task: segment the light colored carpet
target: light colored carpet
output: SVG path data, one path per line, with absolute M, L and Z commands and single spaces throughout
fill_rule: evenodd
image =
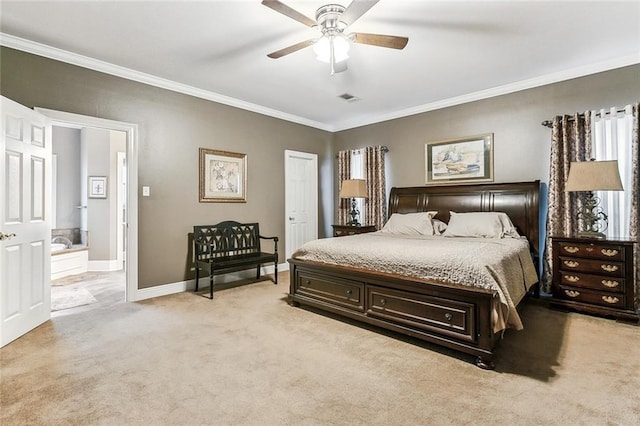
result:
M 81 288 L 54 287 L 51 292 L 51 311 L 57 311 L 71 308 L 79 306 L 86 305 L 97 302 L 95 298 L 87 289 Z
M 472 357 L 313 312 L 287 305 L 288 277 L 284 272 L 277 287 L 270 280 L 216 292 L 214 301 L 188 292 L 135 303 L 123 304 L 56 318 L 1 350 L 0 425 L 43 424 L 69 424 L 364 425 L 477 425 L 608 424 L 631 425 L 640 423 L 640 328 L 606 319 L 550 310 L 540 301 L 527 302 L 520 308 L 526 330 L 507 333 L 496 352 L 496 371 L 485 371 L 474 366 Z

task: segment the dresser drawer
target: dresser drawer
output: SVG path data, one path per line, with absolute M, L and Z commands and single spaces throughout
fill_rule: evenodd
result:
M 580 257 L 581 258 L 599 259 L 611 261 L 624 261 L 625 257 L 625 248 L 626 247 L 612 244 L 596 244 L 572 242 L 559 242 L 558 244 L 560 256 Z
M 472 342 L 476 340 L 476 331 L 474 325 L 474 321 L 476 309 L 474 304 L 447 299 L 423 295 L 410 294 L 399 291 L 373 286 L 367 286 L 367 315 L 410 326 L 414 328 L 430 331 L 436 330 L 441 334 L 447 334 L 459 340 Z
M 586 259 L 571 257 L 566 257 L 560 256 L 559 261 L 560 259 L 559 269 L 563 272 L 571 271 L 593 273 L 607 276 L 618 277 L 624 277 L 625 270 L 624 263 L 618 262 Z
M 296 283 L 296 294 L 313 298 L 318 300 L 322 300 L 345 307 L 363 312 L 364 308 L 363 304 L 364 284 L 360 282 L 335 278 L 328 279 L 316 277 L 314 274 L 300 273 Z
M 626 293 L 625 278 L 602 276 L 574 272 L 560 271 L 562 285 L 605 291 L 621 293 Z
M 561 285 L 559 293 L 560 298 L 580 302 L 621 309 L 625 307 L 626 305 L 625 295 L 619 294 L 615 294 L 608 292 L 602 292 L 573 287 L 569 287 Z

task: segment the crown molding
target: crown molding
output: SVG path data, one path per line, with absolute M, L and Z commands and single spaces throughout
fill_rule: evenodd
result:
M 55 60 L 149 85 L 230 106 L 291 122 L 331 132 L 332 128 L 326 124 L 252 103 L 180 83 L 99 60 L 43 44 L 0 32 L 0 45 Z
M 623 57 L 579 67 L 509 84 L 446 99 L 386 114 L 354 120 L 346 120 L 333 126 L 332 132 L 337 132 L 377 123 L 410 116 L 435 110 L 499 96 L 572 79 L 628 66 L 640 64 L 640 53 Z
M 337 132 L 396 119 L 494 97 L 533 88 L 640 63 L 640 54 L 636 54 L 578 67 L 476 92 L 396 111 L 391 113 L 371 116 L 334 123 L 323 123 L 212 92 L 133 70 L 106 62 L 0 32 L 0 45 L 100 72 L 222 104 L 330 132 Z

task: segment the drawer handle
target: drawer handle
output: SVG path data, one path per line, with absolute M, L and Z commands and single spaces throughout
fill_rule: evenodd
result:
M 603 285 L 609 288 L 614 288 L 619 286 L 621 284 L 617 281 L 611 280 L 603 280 L 601 281 Z
M 600 266 L 604 271 L 609 272 L 614 272 L 618 270 L 619 268 L 618 266 L 614 265 L 604 265 L 604 264 Z
M 575 268 L 579 266 L 579 262 L 569 260 L 565 260 L 563 263 L 568 267 L 573 268 Z
M 579 249 L 578 247 L 570 246 L 564 246 L 564 250 L 569 253 L 574 254 L 572 253 L 576 253 L 580 250 Z
M 382 298 L 380 300 L 380 304 L 384 306 L 385 304 L 386 306 L 387 301 L 386 299 Z
M 347 295 L 350 295 L 354 292 L 350 289 L 349 289 L 346 291 Z
M 586 250 L 588 252 L 592 252 L 594 250 L 593 247 L 587 247 Z
M 566 274 L 565 279 L 570 282 L 574 282 L 574 283 L 579 281 L 580 279 L 580 277 L 571 275 L 567 275 Z
M 452 319 L 453 315 L 450 313 L 445 313 L 445 315 L 444 316 L 447 321 L 449 321 Z
M 620 300 L 616 297 L 610 296 L 602 296 L 602 300 L 607 303 L 612 304 L 614 304 L 618 302 Z
M 565 294 L 570 297 L 574 298 L 580 295 L 581 294 L 577 291 L 573 290 L 564 290 Z
M 612 257 L 618 254 L 619 252 L 618 250 L 612 249 L 602 249 L 601 252 L 604 255 L 610 257 Z
M 308 285 L 312 283 L 311 282 L 310 280 L 306 280 L 306 284 Z

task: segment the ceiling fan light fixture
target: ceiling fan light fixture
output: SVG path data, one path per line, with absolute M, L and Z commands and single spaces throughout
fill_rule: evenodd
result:
M 328 35 L 330 34 L 324 34 L 321 38 L 316 41 L 313 47 L 314 52 L 318 60 L 327 63 L 331 63 L 331 53 L 333 49 L 334 63 L 338 63 L 348 59 L 349 55 L 348 54 L 350 46 L 349 39 L 342 34 Z

